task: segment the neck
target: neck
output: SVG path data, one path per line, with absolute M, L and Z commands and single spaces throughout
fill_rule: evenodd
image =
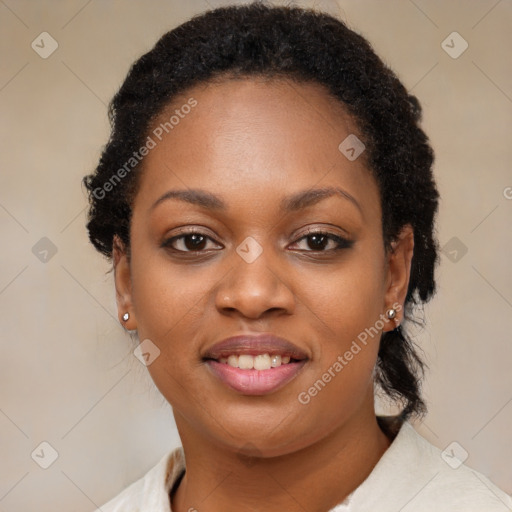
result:
M 192 510 L 207 510 L 211 512 L 223 512 L 260 509 L 263 502 L 267 512 L 287 510 L 292 512 L 308 510 L 314 512 L 329 510 L 341 502 L 364 481 L 390 444 L 390 440 L 380 428 L 372 408 L 371 413 L 353 419 L 315 443 L 297 451 L 276 457 L 243 457 L 237 452 L 205 438 L 189 427 L 184 418 L 174 412 L 186 458 L 186 472 L 172 500 L 172 512 L 184 512 Z

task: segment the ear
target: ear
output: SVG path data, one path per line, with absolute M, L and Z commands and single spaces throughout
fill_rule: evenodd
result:
M 135 330 L 137 327 L 132 298 L 131 275 L 129 260 L 126 249 L 123 243 L 116 234 L 113 241 L 113 250 L 112 254 L 113 260 L 116 297 L 118 312 L 118 317 L 122 326 L 128 330 Z M 126 321 L 122 318 L 127 312 L 129 317 Z
M 392 330 L 402 322 L 404 311 L 404 305 L 410 278 L 411 265 L 414 249 L 414 233 L 411 226 L 408 224 L 402 228 L 397 240 L 391 243 L 391 249 L 388 253 L 387 262 L 387 274 L 385 300 L 383 306 L 385 312 L 391 308 L 396 309 L 396 317 L 392 320 L 386 319 L 386 325 L 383 330 L 384 332 Z

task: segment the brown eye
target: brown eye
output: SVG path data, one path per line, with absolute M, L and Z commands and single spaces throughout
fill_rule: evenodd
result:
M 325 248 L 330 240 L 327 235 L 319 234 L 311 234 L 306 237 L 308 240 L 309 247 L 313 249 L 314 250 L 321 250 Z
M 166 247 L 178 252 L 201 252 L 207 249 L 208 241 L 212 241 L 211 238 L 203 234 L 196 232 L 193 232 L 184 234 L 167 239 L 162 245 L 162 247 Z
M 204 248 L 206 241 L 206 237 L 198 234 L 191 234 L 183 237 L 184 242 L 184 246 L 185 246 L 187 250 L 200 250 Z
M 332 233 L 324 232 L 309 232 L 294 243 L 297 244 L 306 239 L 306 246 L 310 248 L 304 250 L 307 252 L 328 252 L 351 247 L 353 245 L 353 241 L 341 237 Z M 330 242 L 331 247 L 328 247 Z

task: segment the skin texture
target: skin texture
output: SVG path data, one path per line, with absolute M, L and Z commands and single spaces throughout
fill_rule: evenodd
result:
M 187 471 L 172 501 L 172 511 L 205 510 L 327 511 L 341 501 L 367 477 L 390 443 L 375 421 L 372 372 L 377 358 L 379 336 L 375 336 L 306 406 L 297 399 L 345 352 L 364 329 L 373 326 L 393 303 L 404 304 L 413 249 L 412 231 L 407 225 L 389 253 L 384 249 L 379 191 L 362 155 L 352 163 L 337 148 L 349 134 L 359 134 L 355 124 L 339 103 L 319 84 L 248 78 L 222 81 L 194 87 L 175 100 L 156 125 L 192 96 L 199 104 L 147 155 L 133 207 L 130 259 L 118 240 L 114 252 L 115 277 L 119 314 L 131 313 L 126 329 L 137 329 L 140 340 L 151 339 L 162 353 L 148 368 L 157 386 L 172 406 L 187 460 Z M 296 377 L 280 390 L 261 396 L 248 396 L 230 389 L 209 371 L 201 356 L 209 347 L 231 335 L 268 332 L 289 339 L 308 355 L 308 361 Z M 289 215 L 279 212 L 280 201 L 286 196 L 305 190 L 332 186 L 344 189 L 358 204 L 337 194 Z M 175 199 L 154 203 L 170 189 L 203 189 L 220 197 L 226 204 L 226 211 L 216 211 Z M 323 249 L 304 236 L 309 228 L 353 240 L 352 246 L 336 250 L 336 240 L 326 241 Z M 178 253 L 194 247 L 187 239 L 175 240 L 173 247 L 161 247 L 164 241 L 181 234 L 186 227 L 207 237 L 199 252 Z M 250 235 L 264 250 L 250 265 L 235 250 Z M 387 320 L 383 330 L 391 330 L 396 324 Z

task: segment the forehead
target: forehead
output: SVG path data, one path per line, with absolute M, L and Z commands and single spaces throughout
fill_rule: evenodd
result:
M 148 134 L 155 142 L 155 146 L 144 159 L 142 176 L 136 202 L 153 202 L 168 188 L 207 188 L 221 196 L 231 196 L 230 201 L 246 201 L 250 198 L 252 204 L 278 202 L 279 197 L 298 189 L 334 186 L 341 186 L 354 196 L 359 196 L 376 215 L 380 215 L 379 196 L 375 181 L 366 166 L 365 154 L 351 161 L 340 149 L 340 145 L 348 136 L 362 138 L 356 124 L 340 102 L 331 96 L 324 87 L 316 83 L 300 83 L 285 79 L 244 78 L 210 82 L 192 88 L 174 99 L 155 120 Z M 184 107 L 193 104 L 193 108 Z

